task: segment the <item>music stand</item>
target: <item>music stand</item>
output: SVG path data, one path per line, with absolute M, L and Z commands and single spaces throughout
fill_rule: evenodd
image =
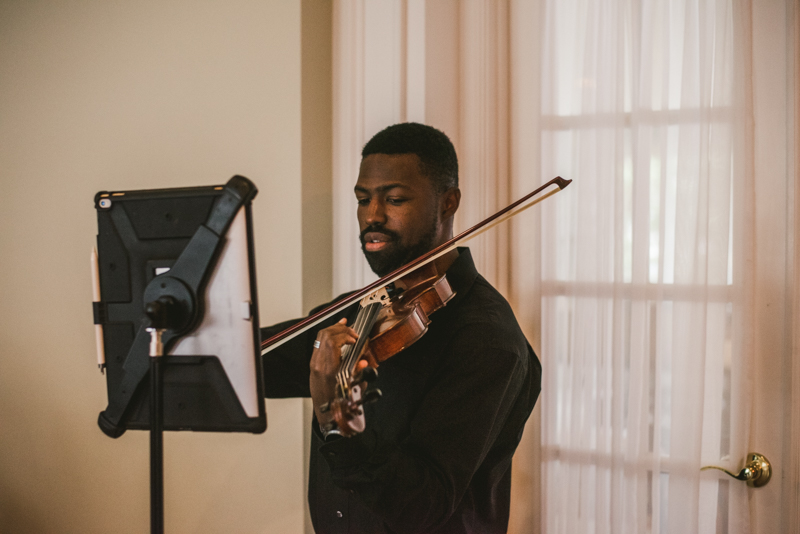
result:
M 98 417 L 99 428 L 110 437 L 119 437 L 128 429 L 150 430 L 151 492 L 151 531 L 163 532 L 163 430 L 223 431 L 260 433 L 266 430 L 252 228 L 251 202 L 258 190 L 248 179 L 236 175 L 223 186 L 113 192 L 100 192 L 95 196 L 98 224 L 96 272 L 95 324 L 102 328 L 100 352 L 104 352 L 109 405 Z

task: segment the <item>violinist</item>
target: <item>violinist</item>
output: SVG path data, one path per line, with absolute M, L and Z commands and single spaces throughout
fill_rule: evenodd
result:
M 308 498 L 312 520 L 316 533 L 412 533 L 506 533 L 509 518 L 511 460 L 540 390 L 541 367 L 505 299 L 477 272 L 468 248 L 458 248 L 435 260 L 436 269 L 445 275 L 455 295 L 431 317 L 425 336 L 379 364 L 378 375 L 369 386 L 381 389 L 382 399 L 363 406 L 364 430 L 346 438 L 337 431 L 328 408 L 336 395 L 337 374 L 343 349 L 357 341 L 358 334 L 352 327 L 360 304 L 354 304 L 263 356 L 266 397 L 311 397 L 314 406 Z M 381 277 L 443 243 L 453 236 L 453 219 L 460 202 L 457 159 L 453 145 L 444 133 L 423 124 L 407 123 L 391 126 L 376 134 L 363 148 L 359 175 L 354 188 L 362 249 L 372 270 Z M 292 321 L 262 329 L 263 340 L 291 325 Z

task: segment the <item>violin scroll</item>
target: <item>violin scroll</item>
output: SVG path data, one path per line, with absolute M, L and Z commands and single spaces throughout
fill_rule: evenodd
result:
M 336 428 L 343 437 L 350 437 L 364 431 L 366 427 L 362 406 L 375 402 L 383 395 L 379 388 L 367 389 L 362 395 L 360 384 L 355 384 L 350 387 L 350 395 L 339 397 L 319 409 L 324 413 L 331 411 L 334 420 L 323 426 L 326 432 Z

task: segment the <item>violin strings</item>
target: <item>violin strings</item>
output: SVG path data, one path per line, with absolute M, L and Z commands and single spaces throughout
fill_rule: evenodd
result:
M 337 374 L 337 379 L 340 383 L 340 387 L 347 380 L 352 372 L 358 360 L 361 350 L 366 342 L 369 333 L 382 306 L 380 303 L 372 303 L 360 309 L 353 327 L 359 338 L 355 345 L 346 345 L 342 352 L 342 357 L 339 370 Z
M 359 348 L 363 345 L 362 340 L 371 315 L 371 308 L 368 306 L 363 308 L 358 315 L 354 328 L 359 338 L 357 342 L 349 347 L 349 351 L 347 359 L 345 363 L 345 374 L 349 377 L 357 360 L 360 351 Z
M 345 391 L 345 385 L 349 376 L 349 371 L 354 345 L 346 345 L 342 350 L 341 360 L 337 377 L 341 390 Z M 365 312 L 365 308 L 361 308 L 354 323 L 353 328 L 358 334 L 362 326 Z

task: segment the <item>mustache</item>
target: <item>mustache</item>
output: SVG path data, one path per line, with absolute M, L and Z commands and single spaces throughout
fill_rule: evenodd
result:
M 380 233 L 388 236 L 391 240 L 395 241 L 399 241 L 400 237 L 396 232 L 386 229 L 382 227 L 373 225 L 368 227 L 361 231 L 359 236 L 361 244 L 364 245 L 366 241 L 365 242 L 365 237 L 367 233 Z

